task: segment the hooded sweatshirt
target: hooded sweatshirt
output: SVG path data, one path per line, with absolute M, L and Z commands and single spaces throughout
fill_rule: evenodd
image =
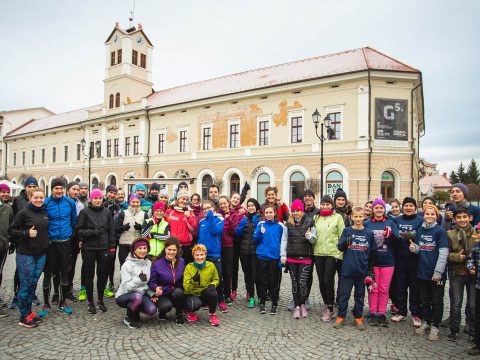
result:
M 122 295 L 127 294 L 133 292 L 144 294 L 153 295 L 153 291 L 149 291 L 148 284 L 148 280 L 150 277 L 151 262 L 148 258 L 142 259 L 137 258 L 136 256 L 129 253 L 124 264 L 122 265 L 121 270 L 121 283 L 115 295 L 116 299 L 117 298 Z M 147 277 L 147 281 L 143 282 L 139 276 L 143 272 Z
M 264 221 L 260 221 L 257 226 L 254 233 L 254 238 L 258 245 L 257 244 L 256 253 L 259 260 L 280 260 L 280 249 L 282 241 L 287 242 L 287 231 L 284 225 L 274 220 L 266 220 Z M 262 234 L 262 227 L 266 230 Z
M 198 243 L 206 246 L 208 258 L 220 258 L 221 256 L 222 237 L 224 226 L 224 221 L 223 217 L 219 214 L 214 214 L 212 210 L 209 210 L 204 218 L 200 221 L 198 231 Z

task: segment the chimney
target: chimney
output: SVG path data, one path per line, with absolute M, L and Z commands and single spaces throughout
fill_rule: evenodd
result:
M 444 172 L 442 175 L 444 178 L 448 180 L 447 173 Z

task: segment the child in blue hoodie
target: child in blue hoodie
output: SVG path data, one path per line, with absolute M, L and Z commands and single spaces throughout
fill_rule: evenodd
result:
M 278 303 L 280 280 L 279 282 L 280 272 L 280 246 L 282 239 L 287 236 L 287 232 L 283 224 L 279 223 L 276 217 L 276 208 L 272 205 L 267 205 L 264 209 L 265 220 L 258 223 L 254 233 L 254 239 L 258 244 L 256 251 L 258 262 L 257 273 L 258 287 L 259 285 L 258 293 L 260 300 L 260 313 L 265 315 L 266 311 L 265 303 L 267 296 L 267 289 L 272 301 L 270 315 L 276 315 Z
M 341 279 L 339 282 L 340 289 L 339 310 L 334 326 L 336 328 L 343 326 L 345 321 L 348 306 L 348 302 L 353 287 L 355 288 L 354 297 L 355 305 L 354 303 L 353 313 L 355 320 L 355 326 L 360 330 L 364 330 L 363 317 L 363 312 L 366 278 L 374 279 L 373 265 L 376 253 L 376 241 L 375 243 L 373 232 L 365 228 L 363 223 L 364 217 L 364 209 L 361 207 L 355 207 L 352 211 L 351 215 L 354 225 L 344 229 L 337 246 L 339 250 L 344 253 L 341 274 Z

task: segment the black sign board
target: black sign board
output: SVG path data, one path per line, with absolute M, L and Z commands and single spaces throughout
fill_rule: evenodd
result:
M 408 100 L 383 99 L 377 98 L 375 100 L 375 139 L 380 140 L 387 140 L 408 141 Z

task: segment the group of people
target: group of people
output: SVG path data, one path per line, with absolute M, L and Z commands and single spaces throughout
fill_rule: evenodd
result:
M 128 310 L 123 323 L 132 328 L 140 327 L 140 312 L 163 321 L 174 308 L 176 324 L 199 321 L 198 310 L 203 307 L 208 308 L 208 319 L 212 326 L 221 325 L 215 311 L 226 313 L 239 296 L 238 272 L 241 266 L 244 275 L 247 306 L 266 314 L 268 300 L 270 315 L 277 315 L 282 268 L 291 276 L 292 300 L 288 306 L 294 320 L 309 317 L 313 270 L 315 266 L 322 300 L 321 321 L 334 321 L 334 328 L 345 325 L 349 299 L 354 288 L 353 324 L 360 330 L 365 329 L 363 312 L 365 293 L 368 299 L 368 323 L 372 326 L 388 326 L 387 309 L 390 300 L 391 322 L 405 321 L 409 310 L 416 334 L 423 335 L 428 331 L 428 340 L 438 340 L 443 311 L 444 284 L 449 281 L 450 317 L 444 323 L 450 327 L 449 340 L 456 341 L 459 334 L 464 290 L 467 290 L 466 313 L 466 329 L 475 345 L 469 352 L 480 354 L 480 280 L 477 274 L 480 264 L 480 209 L 467 202 L 468 188 L 462 183 L 452 185 L 450 201 L 442 218 L 432 198 L 424 199 L 419 209 L 413 197 L 386 202 L 379 198 L 360 206 L 352 206 L 342 188 L 336 191 L 333 198 L 325 194 L 316 208 L 314 192 L 308 189 L 288 207 L 280 198 L 276 187 L 266 187 L 263 205 L 254 198 L 245 199 L 250 187 L 246 182 L 241 194 L 221 195 L 217 185 L 210 185 L 207 199 L 202 200 L 199 194 L 190 195 L 187 182 L 181 182 L 172 197 L 155 182 L 149 187 L 137 185 L 127 199 L 124 191 L 109 184 L 104 193 L 99 189 L 88 190 L 88 184 L 54 179 L 51 184 L 51 194 L 47 199 L 33 177 L 29 177 L 21 194 L 9 206 L 4 185 L 0 185 L 0 263 L 3 267 L 7 253 L 16 253 L 15 297 L 10 306 L 20 308 L 20 326 L 36 327 L 52 309 L 53 299 L 62 313 L 72 314 L 67 301 L 78 301 L 72 292 L 77 257 L 81 253 L 82 258 L 79 301 L 87 301 L 88 313 L 107 312 L 103 297 L 115 297 L 116 304 Z M 38 314 L 32 311 L 32 303 L 39 303 L 35 295 L 37 283 L 43 271 L 44 275 L 42 286 L 44 305 Z M 114 277 L 117 255 L 121 270 L 121 282 L 115 291 Z M 97 302 L 94 302 L 94 280 L 96 274 Z M 1 309 L 0 317 L 8 313 Z

